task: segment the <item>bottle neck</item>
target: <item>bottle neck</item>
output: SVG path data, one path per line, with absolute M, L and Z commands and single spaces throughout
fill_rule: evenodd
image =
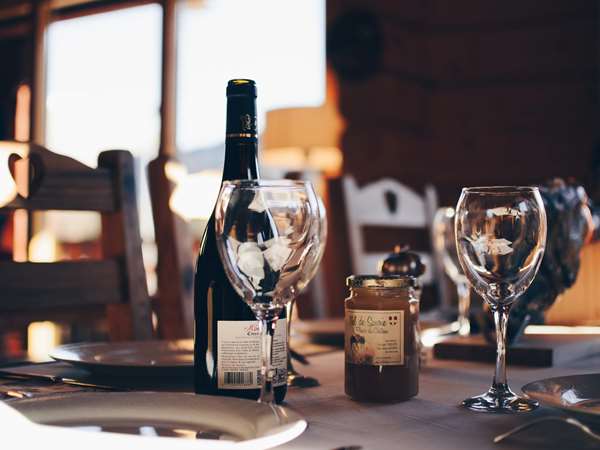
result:
M 258 147 L 256 139 L 234 138 L 227 138 L 225 148 L 225 159 L 222 180 L 253 179 L 259 179 L 258 158 Z
M 228 94 L 224 169 L 223 174 L 223 180 L 250 179 L 259 179 L 258 162 L 258 145 L 255 95 Z

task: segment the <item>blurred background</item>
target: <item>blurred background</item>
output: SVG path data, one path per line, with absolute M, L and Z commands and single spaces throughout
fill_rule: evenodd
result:
M 0 5 L 0 140 L 32 141 L 95 168 L 100 151 L 123 148 L 133 153 L 145 272 L 151 298 L 161 297 L 161 285 L 157 265 L 161 254 L 160 227 L 165 208 L 180 219 L 186 234 L 171 237 L 184 242 L 189 263 L 181 272 L 191 271 L 205 222 L 211 213 L 219 189 L 224 150 L 225 86 L 229 78 L 251 78 L 257 81 L 262 174 L 263 178 L 300 177 L 315 180 L 329 212 L 329 240 L 322 270 L 300 305 L 300 316 L 306 319 L 328 319 L 343 316 L 344 278 L 351 273 L 376 271 L 376 262 L 398 244 L 408 244 L 429 262 L 422 307 L 426 312 L 441 305 L 446 280 L 433 261 L 428 220 L 399 227 L 365 221 L 359 192 L 374 183 L 388 179 L 397 183 L 382 189 L 395 195 L 384 207 L 404 210 L 409 217 L 442 205 L 455 206 L 462 185 L 538 184 L 554 177 L 573 178 L 583 185 L 593 201 L 600 202 L 600 143 L 599 129 L 600 3 L 594 0 L 509 0 L 500 2 L 424 0 L 254 0 L 3 0 Z M 0 211 L 0 259 L 41 262 L 101 257 L 99 213 Z M 549 323 L 572 325 L 600 325 L 599 244 L 585 246 L 578 280 L 547 313 Z M 8 357 L 27 351 L 34 357 L 59 342 L 102 339 L 107 330 L 70 323 L 36 322 L 18 330 L 0 329 L 0 353 Z M 0 204 L 13 190 L 5 158 L 0 169 Z M 180 299 L 189 318 L 189 285 Z M 167 203 L 158 207 L 158 192 L 168 192 Z

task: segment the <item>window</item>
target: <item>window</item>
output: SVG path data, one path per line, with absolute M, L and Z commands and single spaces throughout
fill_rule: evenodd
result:
M 265 111 L 276 108 L 312 106 L 322 105 L 325 95 L 325 0 L 284 1 L 280 0 L 230 0 L 226 1 L 206 0 L 200 6 L 183 6 L 179 23 L 178 111 L 177 138 L 178 150 L 183 153 L 215 149 L 215 158 L 203 163 L 221 168 L 226 103 L 225 88 L 228 78 L 252 78 L 257 82 L 258 92 L 259 131 L 265 128 Z
M 50 25 L 48 30 L 47 79 L 47 109 L 46 142 L 48 148 L 75 158 L 91 166 L 96 166 L 97 156 L 101 151 L 111 149 L 127 149 L 136 156 L 140 217 L 143 238 L 153 237 L 153 225 L 146 179 L 146 165 L 158 152 L 160 128 L 160 105 L 162 9 L 157 3 L 55 22 Z M 57 224 L 52 228 L 59 231 L 62 227 Z M 79 228 L 91 230 L 89 225 Z

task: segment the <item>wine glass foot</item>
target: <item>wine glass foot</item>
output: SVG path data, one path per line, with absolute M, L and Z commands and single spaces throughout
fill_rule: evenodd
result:
M 287 381 L 287 386 L 292 387 L 307 388 L 319 386 L 320 384 L 318 380 L 312 377 L 302 375 L 296 372 L 288 372 Z
M 479 396 L 466 399 L 462 402 L 462 406 L 473 411 L 481 412 L 502 413 L 517 413 L 530 412 L 539 407 L 539 402 L 525 397 L 519 396 L 506 387 L 499 389 L 492 387 L 489 391 Z

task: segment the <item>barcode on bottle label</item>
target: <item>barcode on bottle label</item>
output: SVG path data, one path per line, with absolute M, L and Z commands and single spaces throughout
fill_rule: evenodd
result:
M 254 374 L 251 372 L 224 372 L 223 376 L 224 378 L 224 384 L 229 385 L 239 385 L 250 386 L 254 385 Z
M 219 321 L 217 325 L 217 354 L 218 389 L 255 389 L 260 387 L 261 383 L 260 363 L 261 339 L 257 321 Z M 287 368 L 287 350 L 286 319 L 280 319 L 277 323 L 273 344 L 272 366 L 273 372 L 273 386 L 280 386 L 286 384 Z

